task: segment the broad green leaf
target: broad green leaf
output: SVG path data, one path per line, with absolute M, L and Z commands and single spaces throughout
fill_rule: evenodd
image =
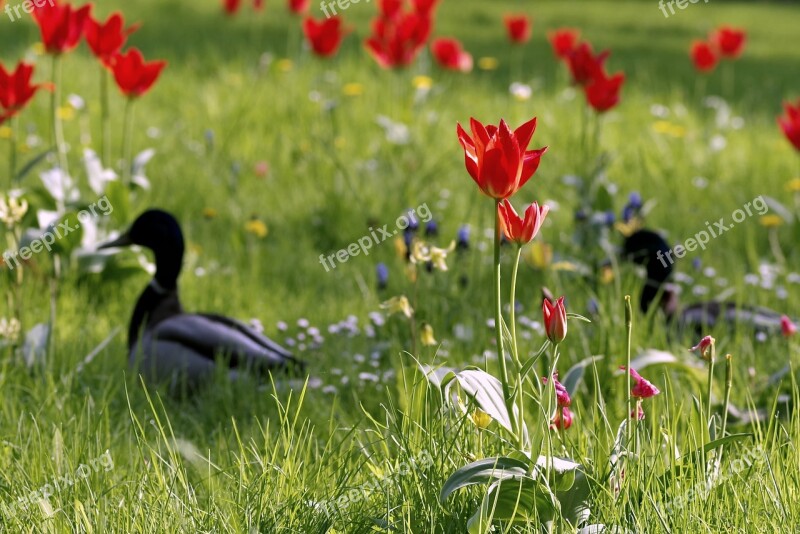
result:
M 505 478 L 525 476 L 529 471 L 529 464 L 521 460 L 505 457 L 495 457 L 482 459 L 462 467 L 455 471 L 448 479 L 443 486 L 440 495 L 440 501 L 444 502 L 450 494 L 457 490 L 471 485 L 501 480 Z
M 418 366 L 420 370 L 430 383 L 438 389 L 442 391 L 455 377 L 455 369 L 448 367 L 434 367 L 424 364 L 419 363 Z
M 550 344 L 550 340 L 545 340 L 542 346 L 537 353 L 530 357 L 523 365 L 520 371 L 520 373 L 523 378 L 524 379 L 541 356 L 546 351 Z
M 556 509 L 552 499 L 546 487 L 532 478 L 526 477 L 504 479 L 496 482 L 491 485 L 478 510 L 469 520 L 467 525 L 469 534 L 484 534 L 489 530 L 492 520 L 496 520 L 512 522 L 525 522 L 544 517 L 552 517 Z
M 509 413 L 506 406 L 501 383 L 497 378 L 481 370 L 473 370 L 469 369 L 456 373 L 456 379 L 461 387 L 479 406 L 512 435 L 514 434 Z

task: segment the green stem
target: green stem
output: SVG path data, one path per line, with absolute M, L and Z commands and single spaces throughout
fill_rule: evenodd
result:
M 515 376 L 516 392 L 518 400 L 519 418 L 519 430 L 518 443 L 521 449 L 525 446 L 522 428 L 524 424 L 524 395 L 522 394 L 523 378 L 520 372 L 522 366 L 518 354 L 516 328 L 516 315 L 515 311 L 516 295 L 516 285 L 519 265 L 522 247 L 518 246 L 511 279 L 510 310 L 510 328 L 512 343 L 511 347 L 513 359 L 515 363 Z
M 496 198 L 494 209 L 495 228 L 494 237 L 494 289 L 495 311 L 495 332 L 498 357 L 501 373 L 501 381 L 505 403 L 511 423 L 513 432 L 516 436 L 518 443 L 522 440 L 521 432 L 519 432 L 519 425 L 513 411 L 514 405 L 509 386 L 507 368 L 505 358 L 502 331 L 501 275 L 500 266 L 500 223 L 498 213 L 498 208 L 500 200 Z
M 134 98 L 129 98 L 126 103 L 125 109 L 124 120 L 123 147 L 123 166 L 122 170 L 123 184 L 127 189 L 130 185 L 132 166 L 132 147 L 133 125 L 133 112 Z
M 9 175 L 8 180 L 9 186 L 9 190 L 13 188 L 16 168 L 16 139 L 17 119 L 15 117 L 11 119 L 10 127 L 9 148 Z
M 66 154 L 66 145 L 64 140 L 63 125 L 58 112 L 58 106 L 60 102 L 62 72 L 60 55 L 54 54 L 52 57 L 52 75 L 54 86 L 53 92 L 51 94 L 51 111 L 53 123 L 51 138 L 51 144 L 55 145 L 57 156 L 59 166 L 65 175 L 69 174 L 68 164 Z M 63 199 L 58 202 L 59 211 L 64 211 L 64 203 Z
M 103 167 L 111 166 L 111 153 L 110 130 L 109 112 L 108 79 L 108 71 L 103 65 L 101 68 L 101 127 L 102 131 L 101 150 L 103 161 Z
M 633 315 L 630 295 L 625 295 L 625 312 L 626 332 L 627 336 L 626 343 L 626 369 L 627 385 L 626 389 L 627 401 L 627 417 L 630 418 L 633 411 L 631 392 L 631 359 L 632 337 L 632 331 Z M 627 438 L 628 444 L 632 444 L 632 427 L 629 423 L 627 426 Z M 638 412 L 636 420 L 638 423 Z
M 733 377 L 732 356 L 731 354 L 726 354 L 726 374 L 724 398 L 723 415 L 721 437 L 725 438 L 726 428 L 727 426 L 728 410 Z
M 557 367 L 559 356 L 559 344 L 555 343 L 553 350 L 553 356 L 552 363 L 548 370 L 548 377 L 547 386 L 545 391 L 546 401 L 546 411 L 545 422 L 547 441 L 547 460 L 546 465 L 547 479 L 550 480 L 549 475 L 551 470 L 553 457 L 553 451 L 552 434 L 549 430 L 550 424 L 554 415 L 554 411 L 552 402 L 556 399 L 555 380 L 555 374 Z
M 706 414 L 704 423 L 709 431 L 709 441 L 711 437 L 710 434 L 709 420 L 711 419 L 712 405 L 712 395 L 713 375 L 715 363 L 715 344 L 712 342 L 710 349 L 710 358 L 708 367 L 707 388 L 707 399 Z

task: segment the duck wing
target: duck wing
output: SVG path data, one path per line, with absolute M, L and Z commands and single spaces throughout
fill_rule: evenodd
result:
M 290 367 L 303 367 L 301 363 L 287 350 L 243 323 L 230 318 L 214 314 L 180 314 L 163 320 L 153 327 L 152 338 L 160 343 L 176 344 L 212 362 L 219 356 L 230 357 L 230 367 L 244 368 L 259 372 Z

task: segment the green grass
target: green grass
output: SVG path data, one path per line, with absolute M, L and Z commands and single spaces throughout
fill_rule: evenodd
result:
M 118 205 L 106 224 L 122 230 L 145 207 L 160 206 L 181 220 L 190 249 L 180 286 L 185 308 L 260 319 L 276 341 L 295 334 L 297 319 L 306 318 L 326 337 L 322 348 L 299 353 L 309 363 L 309 388 L 276 376 L 274 386 L 216 384 L 197 399 L 182 402 L 148 392 L 127 372 L 124 334 L 120 334 L 78 373 L 78 364 L 119 325 L 125 333 L 134 302 L 149 277 L 143 270 L 128 276 L 81 276 L 68 264 L 59 284 L 57 334 L 53 357 L 30 369 L 3 351 L 0 371 L 0 503 L 11 503 L 108 452 L 114 469 L 101 469 L 27 510 L 0 508 L 0 529 L 12 532 L 373 532 L 462 532 L 480 499 L 479 490 L 463 491 L 438 504 L 438 491 L 451 472 L 476 457 L 504 451 L 494 426 L 481 439 L 471 422 L 445 407 L 416 371 L 414 360 L 457 367 L 481 362 L 493 336 L 486 323 L 491 314 L 491 202 L 481 196 L 465 170 L 454 127 L 473 116 L 494 124 L 501 116 L 514 125 L 539 116 L 533 145 L 550 147 L 535 178 L 515 198 L 515 207 L 534 200 L 558 203 L 538 238 L 553 246 L 557 261 L 585 262 L 602 251 L 581 249 L 574 243 L 576 194 L 563 177 L 580 173 L 583 96 L 568 89 L 564 69 L 553 59 L 544 32 L 560 26 L 578 27 L 597 49 L 612 49 L 609 69 L 627 73 L 622 104 L 604 119 L 601 143 L 609 158 L 604 180 L 616 186 L 614 208 L 618 214 L 631 190 L 656 203 L 646 221 L 679 243 L 760 195 L 793 205 L 784 184 L 800 174 L 800 160 L 775 125 L 783 100 L 800 98 L 799 49 L 794 46 L 800 10 L 791 4 L 700 2 L 665 20 L 655 2 L 536 2 L 444 0 L 434 34 L 458 36 L 476 57 L 498 57 L 499 69 L 462 75 L 441 73 L 426 54 L 407 72 L 381 72 L 361 48 L 375 5 L 355 4 L 344 15 L 355 29 L 336 59 L 320 62 L 301 49 L 297 25 L 277 0 L 258 16 L 223 17 L 216 1 L 111 1 L 96 9 L 105 14 L 116 8 L 143 25 L 129 40 L 149 58 L 171 62 L 153 91 L 137 102 L 134 147 L 157 150 L 146 170 L 153 190 L 135 192 L 128 212 Z M 616 500 L 607 480 L 617 427 L 625 417 L 625 379 L 613 373 L 625 357 L 623 295 L 638 295 L 642 283 L 631 266 L 622 265 L 609 286 L 568 270 L 536 270 L 523 263 L 517 293 L 523 315 L 540 322 L 540 286 L 568 296 L 570 311 L 584 314 L 590 298 L 600 305 L 592 324 L 572 323 L 562 350 L 562 369 L 590 355 L 604 355 L 574 397 L 575 424 L 557 451 L 584 464 L 594 483 L 591 521 L 638 532 L 774 532 L 799 524 L 800 417 L 775 399 L 783 393 L 796 405 L 800 396 L 792 377 L 768 387 L 767 377 L 797 357 L 797 338 L 757 341 L 747 332 L 717 328 L 718 352 L 734 354 L 733 404 L 767 408 L 766 422 L 733 426 L 731 431 L 753 433 L 754 440 L 726 448 L 722 472 L 730 477 L 707 495 L 667 514 L 664 504 L 682 496 L 704 476 L 692 469 L 675 482 L 658 479 L 678 452 L 699 446 L 701 422 L 692 397 L 703 398 L 705 368 L 685 350 L 697 340 L 669 335 L 661 317 L 635 317 L 633 349 L 655 348 L 673 352 L 692 369 L 654 365 L 642 372 L 664 392 L 646 405 L 641 458 L 630 468 L 627 499 Z M 800 316 L 800 287 L 787 277 L 800 266 L 798 225 L 776 229 L 786 262 L 769 290 L 744 284 L 762 263 L 776 264 L 765 228 L 753 217 L 676 265 L 696 281 L 684 287 L 684 300 L 690 303 L 694 284 L 708 287 L 708 298 L 726 289 L 715 280 L 725 278 L 734 298 Z M 415 291 L 390 241 L 325 273 L 319 261 L 386 223 L 391 229 L 404 210 L 427 204 L 440 228 L 439 246 L 446 246 L 463 223 L 472 225 L 471 251 L 450 256 L 448 273 L 421 274 Z M 99 67 L 84 46 L 65 57 L 63 94 L 78 94 L 88 102 L 88 112 L 64 123 L 73 171 L 86 202 L 94 201 L 80 164 L 83 130 L 99 140 Z M 687 56 L 688 44 L 723 22 L 745 27 L 749 35 L 747 53 L 733 65 L 733 84 L 723 85 L 725 66 L 700 85 Z M 390 296 L 413 293 L 418 322 L 430 322 L 442 346 L 412 349 L 406 321 L 394 316 L 365 336 L 368 315 Z M 41 253 L 24 273 L 22 322 L 27 327 L 48 321 L 50 257 Z M 49 80 L 48 58 L 30 55 L 38 33 L 31 21 L 0 20 L 0 61 L 9 66 L 25 55 L 37 61 L 37 81 Z M 534 35 L 518 70 L 500 21 L 503 12 L 526 9 L 535 17 Z M 48 98 L 41 93 L 19 119 L 21 130 L 48 139 Z M 722 95 L 744 127 L 717 126 L 715 111 L 702 105 L 704 94 Z M 380 114 L 409 126 L 409 144 L 391 145 L 376 120 Z M 669 107 L 669 122 L 684 129 L 678 138 L 657 132 L 651 106 Z M 114 158 L 121 154 L 123 101 L 113 94 Z M 35 207 L 48 207 L 35 172 L 21 183 Z M 327 516 L 312 503 L 331 502 L 384 480 Z M 533 98 L 518 103 L 507 90 L 515 79 L 533 85 Z M 427 97 L 416 101 L 412 78 L 430 75 L 435 83 Z M 270 233 L 264 240 L 245 232 L 245 223 L 254 216 L 266 222 Z M 391 269 L 388 290 L 375 290 L 375 266 L 382 261 Z M 352 314 L 360 330 L 352 336 L 327 332 Z M 758 448 L 765 452 L 750 470 L 732 465 Z M 535 331 L 520 346 L 526 354 L 542 345 L 542 333 Z M 717 273 L 709 278 L 691 265 L 695 257 Z M 364 94 L 347 97 L 342 87 L 361 83 Z M 721 398 L 725 364 L 718 364 L 716 397 Z M 257 177 L 253 167 L 264 160 L 270 166 L 267 177 Z M 727 140 L 721 152 L 708 148 L 715 134 Z M 7 169 L 5 140 L 0 139 L 0 169 Z M 530 417 L 530 432 L 541 434 L 542 422 Z M 512 269 L 506 248 L 504 284 Z M 290 324 L 286 335 L 276 330 L 278 320 Z M 511 531 L 539 531 L 535 522 Z M 205 207 L 217 210 L 216 218 L 203 217 Z

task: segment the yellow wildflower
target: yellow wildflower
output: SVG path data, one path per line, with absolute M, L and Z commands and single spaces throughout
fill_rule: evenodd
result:
M 482 70 L 489 71 L 498 69 L 499 64 L 498 60 L 493 57 L 481 57 L 478 62 L 478 67 Z
M 6 126 L 0 126 L 0 139 L 10 139 L 12 135 L 12 130 L 10 127 Z
M 0 219 L 9 229 L 22 220 L 28 209 L 28 203 L 23 199 L 18 199 L 14 197 L 8 197 L 7 201 L 0 195 Z
M 70 106 L 60 106 L 57 110 L 58 117 L 62 120 L 67 121 L 72 120 L 75 115 L 75 110 Z
M 432 326 L 427 323 L 423 323 L 421 327 L 420 335 L 420 339 L 423 346 L 433 346 L 438 344 L 438 343 L 434 336 L 434 332 Z
M 260 238 L 265 238 L 268 234 L 268 229 L 265 223 L 258 219 L 254 218 L 245 223 L 245 230 L 249 233 L 253 234 Z
M 353 97 L 362 95 L 364 92 L 364 86 L 359 83 L 348 83 L 344 85 L 342 90 L 344 95 Z
M 772 214 L 768 215 L 765 215 L 760 218 L 760 224 L 767 228 L 775 228 L 781 226 L 783 223 L 783 219 L 779 215 Z
M 447 255 L 451 252 L 455 250 L 455 241 L 451 241 L 450 245 L 445 249 L 429 245 L 421 241 L 415 241 L 412 246 L 411 263 L 422 263 L 431 262 L 434 268 L 443 271 L 447 271 L 448 269 L 446 262 Z
M 207 219 L 212 219 L 216 218 L 218 213 L 216 209 L 208 207 L 205 207 L 202 212 L 203 216 Z
M 526 262 L 533 268 L 542 270 L 548 268 L 552 262 L 553 254 L 552 246 L 541 241 L 534 241 L 529 248 L 528 246 L 523 256 Z
M 433 79 L 427 76 L 420 75 L 416 76 L 412 79 L 412 84 L 416 89 L 421 90 L 429 90 L 433 85 Z
M 390 315 L 401 313 L 410 319 L 413 315 L 414 311 L 405 295 L 393 297 L 379 306 L 383 309 L 386 309 Z
M 293 68 L 293 62 L 289 59 L 284 58 L 276 62 L 276 66 L 278 70 L 284 72 L 290 72 Z
M 487 429 L 492 420 L 491 416 L 477 407 L 474 412 L 470 416 L 474 424 L 481 430 Z
M 787 184 L 787 189 L 789 192 L 800 193 L 800 177 L 789 181 Z

